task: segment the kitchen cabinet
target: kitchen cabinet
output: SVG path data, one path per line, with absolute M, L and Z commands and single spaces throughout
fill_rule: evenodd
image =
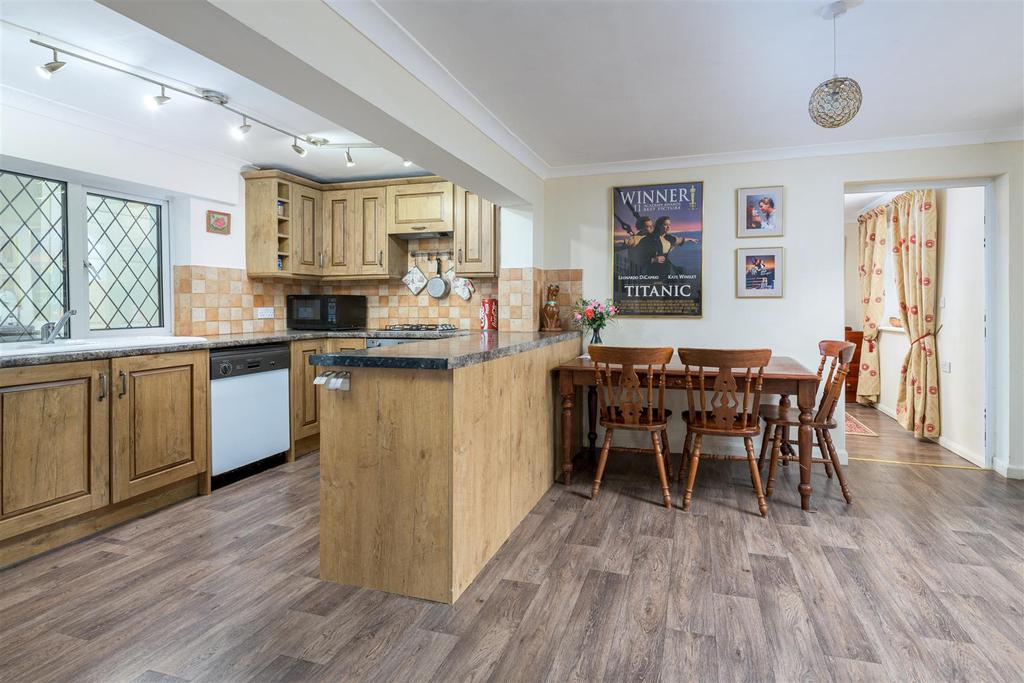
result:
M 291 228 L 291 273 L 298 275 L 319 275 L 323 273 L 325 263 L 324 240 L 324 229 L 322 211 L 322 193 L 318 190 L 299 185 L 293 184 Z
M 387 233 L 387 226 L 385 216 L 385 188 L 365 188 L 356 191 L 356 230 L 360 256 L 359 261 L 359 273 L 365 275 L 388 275 L 390 262 L 393 259 L 392 245 Z
M 498 214 L 497 207 L 487 200 L 463 188 L 457 187 L 455 191 L 454 232 L 455 264 L 457 275 L 494 276 L 498 275 Z
M 311 365 L 308 359 L 317 354 L 332 353 L 348 349 L 366 349 L 366 340 L 361 338 L 325 338 L 293 341 L 290 345 L 290 403 L 292 416 L 291 425 L 291 437 L 292 447 L 288 457 L 292 461 L 296 456 L 296 442 L 319 434 L 320 428 L 319 413 L 320 399 L 319 392 L 313 381 L 321 369 Z
M 431 182 L 387 186 L 387 234 L 392 235 L 414 235 L 418 233 L 451 233 L 453 229 L 454 185 L 450 182 Z
M 291 274 L 292 242 L 292 209 L 291 200 L 294 184 L 275 177 L 246 180 L 245 184 L 246 254 L 247 273 L 251 276 L 285 276 Z
M 324 276 L 348 276 L 360 274 L 359 250 L 361 243 L 361 236 L 358 231 L 355 196 L 356 190 L 331 190 L 323 193 L 323 245 L 326 256 L 323 272 Z
M 112 502 L 118 502 L 204 472 L 208 466 L 209 367 L 207 351 L 194 351 L 115 358 L 110 363 L 113 382 L 111 400 L 111 480 Z
M 108 361 L 93 361 L 0 370 L 0 539 L 4 539 L 103 507 L 109 502 L 109 420 L 111 403 Z

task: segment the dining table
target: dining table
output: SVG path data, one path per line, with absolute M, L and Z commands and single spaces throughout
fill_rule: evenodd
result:
M 811 487 L 811 465 L 814 445 L 812 425 L 820 376 L 789 356 L 773 356 L 764 370 L 762 394 L 778 395 L 780 406 L 789 408 L 791 395 L 796 397 L 800 424 L 797 435 L 800 477 L 798 488 L 802 510 L 810 510 Z M 595 366 L 586 355 L 556 367 L 560 405 L 555 407 L 561 418 L 561 465 L 564 485 L 571 485 L 573 470 L 573 444 L 577 387 L 587 387 L 588 450 L 591 455 L 596 454 L 597 399 Z M 666 390 L 685 390 L 686 369 L 677 358 L 666 366 Z M 705 368 L 705 390 L 710 390 L 718 373 L 712 368 Z M 618 382 L 618 372 L 613 367 L 612 382 Z M 645 378 L 641 378 L 641 384 L 645 386 Z

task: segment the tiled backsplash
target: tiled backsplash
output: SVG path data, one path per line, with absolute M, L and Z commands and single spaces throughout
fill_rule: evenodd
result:
M 244 332 L 277 331 L 286 329 L 285 297 L 289 294 L 312 293 L 365 295 L 368 300 L 368 327 L 377 329 L 389 323 L 450 323 L 461 329 L 478 330 L 480 302 L 485 298 L 497 298 L 499 302 L 499 330 L 528 331 L 539 329 L 544 294 L 549 283 L 558 283 L 561 288 L 559 299 L 562 309 L 563 326 L 567 327 L 567 311 L 571 302 L 582 295 L 582 270 L 502 269 L 499 278 L 474 278 L 475 292 L 468 302 L 453 294 L 442 300 L 437 300 L 424 293 L 414 296 L 400 280 L 318 284 L 296 283 L 249 278 L 244 270 L 199 266 L 174 266 L 174 334 L 203 336 Z M 274 319 L 256 319 L 256 308 L 273 307 Z

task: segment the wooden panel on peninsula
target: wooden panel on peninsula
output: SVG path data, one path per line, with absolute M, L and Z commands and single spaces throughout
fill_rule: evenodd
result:
M 372 362 L 374 351 L 348 355 L 349 366 L 329 368 L 351 372 L 351 391 L 321 391 L 321 575 L 324 579 L 448 603 L 454 602 L 553 483 L 556 475 L 556 429 L 553 406 L 558 397 L 551 370 L 579 354 L 579 336 L 572 334 L 542 345 L 463 365 L 452 359 L 454 369 L 405 367 L 351 367 L 351 362 Z M 405 345 L 411 358 L 429 354 L 414 348 L 439 348 L 445 342 L 423 342 Z M 453 347 L 467 342 L 451 341 Z

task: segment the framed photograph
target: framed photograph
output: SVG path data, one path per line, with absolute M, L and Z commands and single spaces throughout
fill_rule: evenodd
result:
M 210 233 L 229 235 L 231 227 L 231 213 L 209 210 L 206 213 L 206 231 Z
M 702 316 L 703 184 L 700 180 L 660 185 L 648 185 L 612 188 L 612 244 L 613 302 L 620 315 L 655 317 L 689 317 L 698 318 Z
M 781 298 L 783 294 L 784 266 L 784 253 L 782 247 L 769 247 L 765 248 L 745 248 L 736 250 L 736 297 L 741 298 Z
M 776 187 L 746 188 L 737 190 L 737 237 L 778 237 L 784 235 L 783 212 L 784 206 L 783 186 Z

